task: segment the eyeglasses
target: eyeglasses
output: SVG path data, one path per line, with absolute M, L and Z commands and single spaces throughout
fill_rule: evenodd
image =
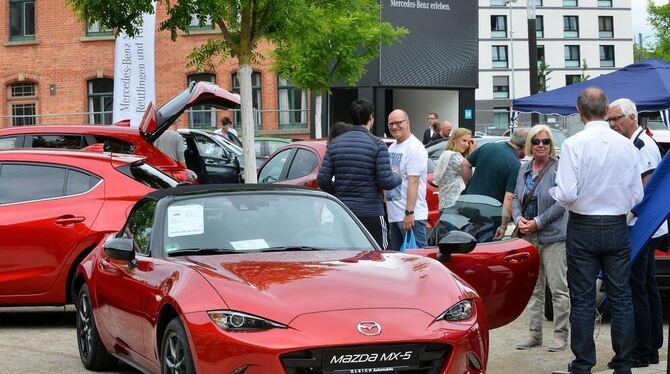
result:
M 541 144 L 546 145 L 550 145 L 551 143 L 551 139 L 547 138 L 543 138 L 545 139 L 531 139 L 531 144 L 533 145 L 537 145 Z
M 393 122 L 389 122 L 388 125 L 389 128 L 396 126 L 398 127 L 407 119 L 403 119 L 403 120 Z
M 615 117 L 607 118 L 604 120 L 609 123 L 615 122 L 622 118 L 626 116 L 627 115 L 623 114 Z

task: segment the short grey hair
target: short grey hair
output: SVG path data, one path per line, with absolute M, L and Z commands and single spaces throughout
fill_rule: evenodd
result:
M 528 133 L 528 129 L 526 128 L 519 128 L 514 131 L 511 136 L 510 141 L 513 144 L 519 147 L 520 148 L 524 148 L 526 143 Z
M 609 108 L 619 107 L 622 112 L 626 117 L 632 114 L 637 118 L 638 114 L 637 109 L 635 103 L 631 100 L 627 98 L 620 98 L 610 103 Z

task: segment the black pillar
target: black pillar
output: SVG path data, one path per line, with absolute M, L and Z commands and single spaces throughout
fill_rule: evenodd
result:
M 538 93 L 539 89 L 538 63 L 537 52 L 536 20 L 534 1 L 529 0 L 527 11 L 528 15 L 527 25 L 528 31 L 529 68 L 530 88 L 530 94 L 533 95 Z M 539 122 L 539 115 L 536 113 L 531 113 L 531 126 L 533 126 Z
M 470 130 L 474 135 L 475 129 L 475 89 L 459 89 L 459 127 L 466 128 Z

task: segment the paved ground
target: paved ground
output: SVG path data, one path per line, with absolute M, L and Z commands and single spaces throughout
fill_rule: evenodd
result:
M 75 315 L 72 307 L 65 308 L 0 308 L 0 358 L 0 373 L 18 373 L 22 374 L 43 373 L 88 373 L 81 364 L 78 356 L 75 335 Z M 505 327 L 491 331 L 491 343 L 488 374 L 545 374 L 557 369 L 564 369 L 573 357 L 569 350 L 553 353 L 541 348 L 522 351 L 514 349 L 515 343 L 525 337 L 527 320 L 525 314 L 516 321 Z M 606 364 L 612 356 L 608 323 L 602 323 L 597 339 L 598 364 L 593 372 L 612 373 L 606 369 Z M 634 374 L 651 374 L 666 373 L 667 346 L 661 350 L 661 363 L 645 369 L 633 369 Z M 122 365 L 114 373 L 136 373 L 131 369 Z M 545 336 L 549 337 L 551 326 L 549 322 L 545 322 Z M 667 337 L 667 324 L 664 337 Z

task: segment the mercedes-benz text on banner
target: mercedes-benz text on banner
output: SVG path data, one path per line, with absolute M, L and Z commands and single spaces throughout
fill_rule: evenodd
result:
M 138 127 L 144 113 L 148 105 L 155 100 L 154 42 L 155 38 L 155 13 L 143 15 L 143 23 L 136 36 L 132 38 L 123 33 L 116 38 L 113 109 L 113 122 L 129 119 L 132 127 Z

